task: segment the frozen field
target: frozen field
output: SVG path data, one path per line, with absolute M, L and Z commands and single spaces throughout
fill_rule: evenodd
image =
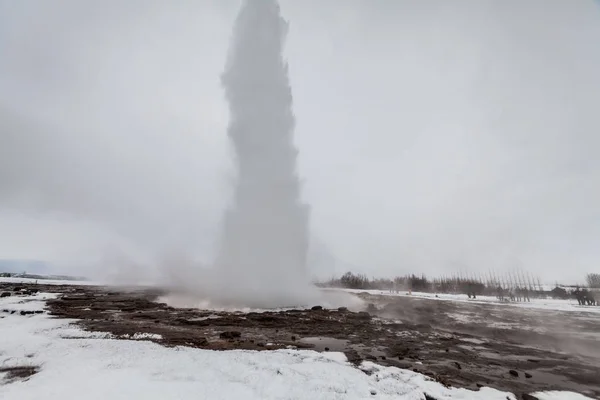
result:
M 47 313 L 34 314 L 43 310 L 47 301 L 57 298 L 61 294 L 54 291 L 26 296 L 11 296 L 0 299 L 0 399 L 68 399 L 75 398 L 98 399 L 192 399 L 196 398 L 227 399 L 407 399 L 415 400 L 432 399 L 514 399 L 521 398 L 505 391 L 482 387 L 476 390 L 449 388 L 418 372 L 366 360 L 352 364 L 342 352 L 322 352 L 281 348 L 271 351 L 251 351 L 245 350 L 217 351 L 178 346 L 166 347 L 160 344 L 167 339 L 169 325 L 189 313 L 171 312 L 174 316 L 171 323 L 144 325 L 115 325 L 119 332 L 137 326 L 140 331 L 130 331 L 126 334 L 83 331 L 74 319 L 50 317 Z M 589 398 L 574 393 L 562 391 L 535 393 L 537 399 L 584 399 Z M 440 334 L 404 331 L 402 336 L 410 343 L 421 333 L 419 341 L 427 348 L 427 340 L 435 340 Z M 413 365 L 424 369 L 440 363 L 432 358 L 414 358 Z M 226 313 L 214 313 L 209 317 L 195 318 L 201 321 L 222 321 L 233 316 Z M 464 337 L 458 347 L 485 345 L 487 341 Z M 121 306 L 129 301 L 120 293 L 115 300 Z M 163 327 L 161 334 L 149 332 L 148 326 Z M 110 297 L 110 293 L 94 289 L 102 299 Z M 235 318 L 243 321 L 252 315 L 236 313 Z M 281 321 L 293 329 L 293 319 Z M 139 298 L 131 297 L 130 303 L 140 305 Z M 466 362 L 462 361 L 464 374 L 469 374 Z M 140 314 L 133 307 L 132 317 Z M 76 289 L 76 293 L 82 293 L 89 289 Z M 82 303 L 83 311 L 92 309 Z M 125 313 L 115 321 L 125 319 Z
M 90 286 L 102 285 L 102 283 L 98 282 L 85 281 L 67 280 L 37 279 L 14 277 L 0 277 L 0 283 L 30 284 L 35 284 L 35 283 L 47 285 L 72 285 L 83 286 L 92 285 Z
M 600 306 L 580 306 L 575 299 L 562 300 L 558 299 L 536 299 L 532 298 L 530 302 L 500 302 L 496 297 L 486 296 L 479 296 L 475 299 L 469 299 L 466 294 L 441 294 L 418 292 L 413 292 L 409 295 L 405 290 L 398 293 L 392 293 L 388 291 L 374 290 L 366 290 L 338 289 L 356 294 L 363 293 L 368 293 L 372 295 L 390 296 L 409 297 L 443 301 L 466 302 L 476 304 L 495 304 L 508 307 L 513 307 L 539 309 L 562 311 L 573 311 L 600 314 Z
M 383 399 L 424 399 L 424 392 L 437 399 L 506 399 L 507 394 L 488 388 L 475 392 L 463 389 L 448 389 L 420 374 L 366 362 L 358 369 L 350 365 L 343 354 L 285 350 L 266 352 L 234 351 L 222 352 L 185 348 L 167 348 L 154 343 L 136 340 L 114 340 L 102 335 L 84 332 L 70 324 L 70 320 L 49 318 L 46 314 L 21 316 L 19 312 L 23 310 L 43 310 L 45 298 L 53 298 L 54 294 L 39 294 L 26 299 L 14 297 L 1 299 L 0 307 L 7 310 L 17 310 L 15 314 L 5 313 L 0 320 L 0 362 L 3 379 L 0 389 L 0 398 L 5 399 L 133 399 L 189 399 L 200 398 L 223 399 L 359 399 L 376 397 Z
M 366 293 L 373 295 L 409 297 L 427 299 L 441 301 L 447 301 L 466 302 L 476 304 L 496 304 L 509 307 L 514 307 L 566 311 L 587 312 L 600 314 L 600 306 L 594 307 L 580 306 L 575 299 L 562 300 L 549 298 L 545 299 L 531 299 L 531 302 L 499 302 L 497 298 L 489 296 L 479 296 L 475 299 L 470 299 L 464 294 L 440 294 L 420 292 L 413 292 L 410 296 L 405 290 L 398 293 L 392 293 L 388 291 L 376 290 L 333 289 L 324 289 L 327 290 L 342 291 L 355 294 Z M 26 278 L 12 278 L 0 277 L 0 283 L 14 283 L 31 284 L 35 283 L 47 285 L 58 285 L 95 286 L 108 285 L 102 282 L 62 280 L 38 280 Z

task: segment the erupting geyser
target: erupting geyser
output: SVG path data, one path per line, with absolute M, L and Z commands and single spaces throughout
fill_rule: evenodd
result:
M 282 307 L 308 304 L 316 292 L 310 283 L 306 265 L 308 242 L 309 207 L 300 200 L 300 183 L 296 169 L 298 152 L 293 141 L 295 120 L 292 109 L 292 94 L 289 82 L 287 65 L 281 54 L 288 26 L 280 14 L 280 9 L 276 0 L 245 0 L 236 20 L 231 48 L 222 81 L 230 111 L 230 120 L 228 131 L 236 156 L 237 178 L 233 202 L 225 217 L 221 247 L 216 261 L 221 281 L 218 286 L 224 289 L 218 296 L 220 300 L 231 304 L 262 307 Z

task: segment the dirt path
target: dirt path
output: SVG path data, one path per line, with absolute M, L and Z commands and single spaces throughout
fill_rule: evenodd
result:
M 592 397 L 600 397 L 600 347 L 594 335 L 600 332 L 600 320 L 584 313 L 531 310 L 492 304 L 481 304 L 359 294 L 370 305 L 369 312 L 354 313 L 344 309 L 330 310 L 293 310 L 277 312 L 237 313 L 173 308 L 155 301 L 164 293 L 154 289 L 125 291 L 98 287 L 0 284 L 0 292 L 30 289 L 63 294 L 59 299 L 48 301 L 49 312 L 57 317 L 78 319 L 81 326 L 88 331 L 109 332 L 119 337 L 141 333 L 156 334 L 148 339 L 166 346 L 187 346 L 218 350 L 240 349 L 263 350 L 286 348 L 308 348 L 320 351 L 343 351 L 356 365 L 364 360 L 418 371 L 448 385 L 473 389 L 486 385 L 519 394 L 545 390 L 567 390 L 579 392 Z

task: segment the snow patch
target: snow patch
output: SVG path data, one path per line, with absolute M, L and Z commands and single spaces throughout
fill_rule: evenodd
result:
M 98 286 L 102 283 L 89 281 L 69 280 L 42 279 L 25 278 L 15 277 L 0 277 L 0 282 L 8 283 L 21 284 L 30 284 L 51 285 L 64 285 L 87 286 Z
M 136 333 L 132 335 L 127 334 L 120 336 L 120 337 L 124 339 L 141 340 L 161 340 L 163 339 L 162 335 L 158 334 L 148 333 Z

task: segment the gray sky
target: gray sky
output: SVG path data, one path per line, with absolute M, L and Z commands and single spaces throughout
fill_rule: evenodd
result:
M 459 0 L 451 2 L 440 0 L 281 0 L 284 15 L 291 23 L 286 49 L 297 117 L 296 142 L 300 150 L 299 174 L 305 179 L 304 198 L 312 205 L 312 229 L 318 245 L 313 255 L 315 272 L 324 277 L 351 269 L 378 276 L 409 273 L 448 274 L 458 271 L 526 269 L 548 281 L 556 279 L 583 280 L 583 274 L 600 269 L 600 67 L 600 7 L 592 0 Z M 0 258 L 32 258 L 91 269 L 118 255 L 142 267 L 173 253 L 210 262 L 214 253 L 222 214 L 230 197 L 234 173 L 226 131 L 228 113 L 220 83 L 238 0 L 177 1 L 0 0 Z

